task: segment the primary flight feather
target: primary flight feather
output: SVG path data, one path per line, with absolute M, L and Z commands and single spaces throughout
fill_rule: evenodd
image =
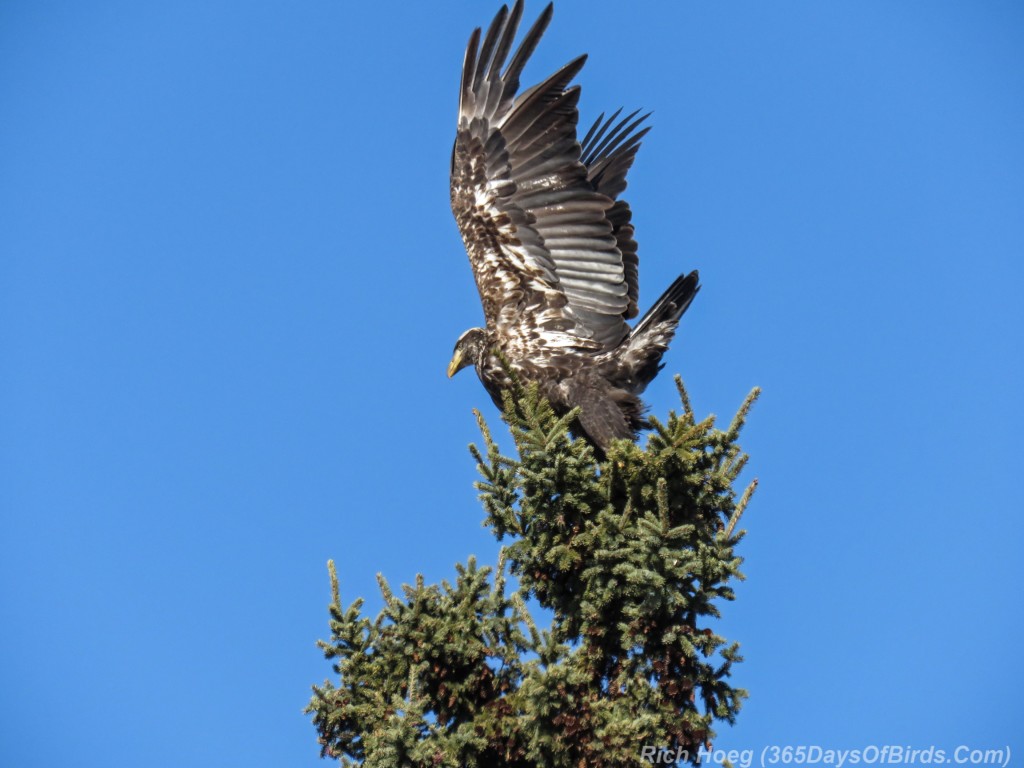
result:
M 645 425 L 640 395 L 661 368 L 661 360 L 687 307 L 699 289 L 697 271 L 679 277 L 631 330 L 626 321 L 638 315 L 638 258 L 629 204 L 617 197 L 626 189 L 625 177 L 649 128 L 643 125 L 647 115 L 599 117 L 581 142 L 577 137 L 579 86 L 569 85 L 587 60 L 585 55 L 574 59 L 540 83 L 519 93 L 521 72 L 552 18 L 550 3 L 512 52 L 524 5 L 520 0 L 510 10 L 503 5 L 482 39 L 479 27 L 469 38 L 462 74 L 458 126 L 451 161 L 451 203 L 471 264 L 483 306 L 487 327 L 467 330 L 456 344 L 448 376 L 471 364 L 497 405 L 509 383 L 503 360 L 524 381 L 537 382 L 541 392 L 561 414 L 580 407 L 576 428 L 604 454 L 613 439 L 633 439 Z

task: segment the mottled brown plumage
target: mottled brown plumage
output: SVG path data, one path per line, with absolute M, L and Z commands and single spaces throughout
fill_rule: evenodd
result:
M 633 439 L 644 424 L 640 394 L 657 373 L 680 318 L 699 289 L 697 271 L 678 278 L 632 330 L 626 321 L 638 315 L 638 260 L 629 204 L 618 198 L 647 127 L 641 127 L 647 115 L 599 117 L 581 143 L 577 138 L 579 86 L 569 86 L 587 57 L 574 59 L 542 82 L 518 94 L 520 73 L 553 16 L 549 4 L 508 59 L 524 8 L 520 0 L 510 9 L 502 7 L 481 41 L 481 29 L 474 30 L 467 48 L 460 91 L 459 119 L 451 166 L 451 204 L 471 262 L 484 310 L 487 327 L 470 329 L 457 342 L 448 375 L 472 364 L 497 405 L 508 382 L 499 352 L 522 380 L 534 382 L 559 413 L 580 407 L 577 429 L 603 452 L 615 438 Z

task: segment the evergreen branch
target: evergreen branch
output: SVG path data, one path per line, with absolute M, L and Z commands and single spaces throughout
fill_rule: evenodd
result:
M 684 411 L 685 416 L 689 419 L 691 424 L 695 421 L 694 411 L 692 407 L 688 392 L 680 375 L 676 373 L 674 380 Z
M 734 480 L 739 476 L 749 460 L 749 456 L 741 452 L 730 465 L 726 467 L 726 475 L 730 480 Z
M 478 426 L 483 436 L 486 445 L 489 450 L 491 446 L 495 444 L 488 426 L 480 410 L 474 408 L 472 411 L 475 417 Z
M 746 508 L 758 485 L 758 480 L 756 477 L 745 489 L 729 521 L 724 533 L 726 539 L 731 538 L 734 529 L 739 520 Z
M 690 420 L 689 422 L 680 422 L 679 427 L 678 434 L 671 437 L 668 441 L 670 450 L 677 450 L 698 441 L 705 439 L 713 429 L 716 421 L 716 416 L 712 413 L 700 422 L 694 423 Z
M 386 605 L 393 610 L 399 609 L 401 604 L 394 594 L 383 574 L 378 572 L 376 576 L 379 588 Z
M 537 648 L 541 643 L 541 637 L 534 620 L 521 594 L 517 592 L 511 596 L 511 601 L 517 612 L 518 616 L 526 626 L 530 634 L 532 646 Z
M 745 422 L 751 408 L 761 394 L 761 387 L 754 387 L 744 400 L 743 404 L 737 412 L 726 434 L 730 441 L 735 440 L 739 435 L 741 429 Z
M 662 532 L 667 533 L 670 527 L 670 517 L 668 495 L 667 486 L 668 488 L 667 480 L 663 477 L 659 477 L 656 483 L 656 502 L 662 528 Z
M 342 607 L 341 605 L 339 584 L 335 564 L 333 559 L 329 559 L 327 563 L 331 588 L 332 600 L 330 604 L 340 612 Z
M 649 426 L 654 430 L 664 443 L 666 445 L 672 444 L 672 430 L 653 415 L 648 415 L 646 419 Z

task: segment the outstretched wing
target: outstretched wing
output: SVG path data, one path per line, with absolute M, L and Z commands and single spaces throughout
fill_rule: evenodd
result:
M 603 114 L 599 116 L 581 143 L 581 159 L 587 168 L 587 176 L 596 191 L 616 201 L 606 215 L 612 225 L 617 247 L 622 254 L 629 305 L 625 314 L 626 319 L 634 318 L 638 312 L 638 263 L 637 244 L 633 238 L 634 230 L 631 221 L 631 209 L 626 201 L 616 199 L 626 187 L 625 177 L 634 160 L 642 139 L 650 130 L 649 126 L 636 131 L 650 113 L 637 117 L 639 110 L 622 119 L 613 129 L 612 125 L 621 113 L 621 109 L 612 114 L 605 122 Z
M 643 132 L 619 126 L 589 145 L 591 157 L 584 163 L 576 133 L 579 86 L 568 87 L 585 62 L 585 55 L 572 61 L 539 84 L 517 95 L 521 72 L 551 19 L 550 4 L 527 33 L 506 66 L 522 14 L 521 0 L 510 11 L 503 6 L 482 39 L 478 28 L 469 39 L 462 76 L 458 128 L 452 157 L 450 201 L 471 261 L 488 326 L 498 333 L 508 354 L 537 357 L 538 347 L 604 350 L 618 345 L 630 332 L 625 319 L 636 314 L 636 253 L 627 205 L 614 202 Z

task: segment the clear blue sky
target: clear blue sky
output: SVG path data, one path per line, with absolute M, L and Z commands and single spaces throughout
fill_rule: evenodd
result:
M 394 583 L 445 578 L 471 553 L 492 562 L 497 548 L 481 525 L 467 443 L 477 439 L 471 407 L 498 419 L 471 371 L 447 381 L 443 372 L 456 336 L 482 318 L 470 271 L 448 207 L 447 174 L 462 53 L 472 27 L 489 22 L 497 2 L 86 3 L 10 1 L 0 4 L 0 755 L 3 766 L 319 766 L 313 728 L 301 713 L 311 685 L 332 674 L 313 642 L 326 634 L 327 558 L 336 558 L 346 601 L 362 594 L 377 611 L 376 571 Z M 728 417 L 754 384 L 765 389 L 744 437 L 761 487 L 747 515 L 746 574 L 720 628 L 744 646 L 734 681 L 752 692 L 735 728 L 723 727 L 718 746 L 757 749 L 769 744 L 957 746 L 1022 746 L 1021 475 L 1024 216 L 1024 5 L 1014 2 L 682 2 L 641 5 L 563 1 L 526 77 L 532 82 L 584 50 L 582 122 L 615 107 L 654 109 L 653 126 L 629 180 L 641 255 L 641 304 L 648 305 L 676 274 L 699 267 L 704 286 L 647 398 L 656 415 L 675 405 L 670 373 L 683 373 L 698 410 Z

